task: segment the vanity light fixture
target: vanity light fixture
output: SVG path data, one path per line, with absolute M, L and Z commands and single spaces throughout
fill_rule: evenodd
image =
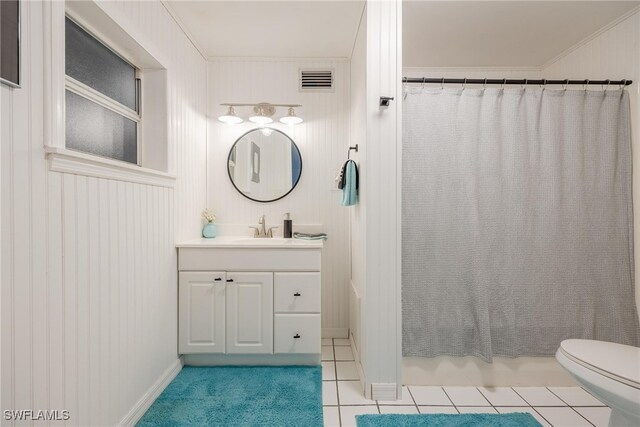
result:
M 303 119 L 295 115 L 294 107 L 289 107 L 287 116 L 282 117 L 280 120 L 281 123 L 289 125 L 295 125 L 303 122 Z
M 221 115 L 223 116 L 218 117 L 218 120 L 224 123 L 231 124 L 238 124 L 243 122 L 243 119 L 235 114 L 235 111 L 233 106 L 229 106 L 229 109 L 226 115 Z
M 247 119 L 261 127 L 273 122 L 272 116 L 274 116 L 277 107 L 284 107 L 288 108 L 288 114 L 280 119 L 280 123 L 291 125 L 299 124 L 304 120 L 296 115 L 294 109 L 296 107 L 300 107 L 303 105 L 297 104 L 281 104 L 261 103 L 251 104 L 229 103 L 224 103 L 219 105 L 230 107 L 227 115 L 218 117 L 221 122 L 232 124 L 242 123 L 243 119 L 235 114 L 234 107 L 253 107 L 253 114 Z
M 273 122 L 273 119 L 271 117 L 275 112 L 275 107 L 269 104 L 265 103 L 261 103 L 253 106 L 254 115 L 248 118 L 250 121 L 259 125 L 262 126 Z

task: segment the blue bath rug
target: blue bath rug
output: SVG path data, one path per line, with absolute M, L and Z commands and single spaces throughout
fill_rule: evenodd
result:
M 224 366 L 220 367 L 185 367 L 156 400 L 138 423 L 137 427 L 166 426 L 292 426 L 312 426 L 323 427 L 322 403 L 322 389 L 321 368 L 316 366 L 251 367 L 242 366 Z
M 360 427 L 543 427 L 530 413 L 486 414 L 482 414 L 417 414 L 413 415 L 399 414 L 369 415 L 362 415 L 356 416 L 357 426 Z

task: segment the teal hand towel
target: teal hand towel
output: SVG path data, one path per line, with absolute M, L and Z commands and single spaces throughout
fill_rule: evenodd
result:
M 355 162 L 349 161 L 345 166 L 345 184 L 342 189 L 342 193 L 341 206 L 351 206 L 357 204 L 357 168 Z

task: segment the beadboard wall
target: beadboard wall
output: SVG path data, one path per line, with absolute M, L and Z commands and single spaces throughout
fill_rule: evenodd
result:
M 341 192 L 337 190 L 335 179 L 341 165 L 346 160 L 349 135 L 349 62 L 345 60 L 233 59 L 211 59 L 208 63 L 208 110 L 209 114 L 208 159 L 208 204 L 217 214 L 220 233 L 239 232 L 250 235 L 249 225 L 256 225 L 261 214 L 266 214 L 267 226 L 280 226 L 276 233 L 281 236 L 283 215 L 290 211 L 294 228 L 325 232 L 329 235 L 323 251 L 322 290 L 322 320 L 323 336 L 347 337 L 348 319 L 348 288 L 350 267 L 349 208 L 339 206 Z M 302 175 L 298 186 L 286 197 L 276 202 L 266 203 L 253 202 L 239 194 L 230 183 L 227 171 L 228 152 L 237 138 L 257 125 L 247 121 L 239 125 L 225 125 L 216 119 L 227 110 L 218 104 L 227 102 L 244 103 L 266 102 L 303 104 L 303 108 L 296 108 L 296 113 L 305 120 L 302 124 L 292 127 L 277 123 L 279 118 L 286 113 L 286 109 L 279 108 L 271 126 L 289 135 L 299 147 L 302 157 Z M 335 88 L 330 92 L 298 92 L 298 73 L 301 68 L 333 68 Z M 251 109 L 240 107 L 235 111 L 246 119 Z
M 627 87 L 631 106 L 632 146 L 634 168 L 633 173 L 634 232 L 636 293 L 636 303 L 640 308 L 640 12 L 637 8 L 634 13 L 627 15 L 625 19 L 619 21 L 613 26 L 569 50 L 562 56 L 551 63 L 546 65 L 542 71 L 542 77 L 550 79 L 554 78 L 631 79 L 635 82 Z
M 353 152 L 351 157 L 357 162 L 361 174 L 367 169 L 366 160 L 367 142 L 367 85 L 366 81 L 367 71 L 367 26 L 366 7 L 365 5 L 356 37 L 351 57 L 350 75 L 351 79 L 350 106 L 350 138 L 352 146 L 357 144 L 359 148 L 358 152 Z M 350 336 L 352 340 L 356 361 L 360 362 L 361 341 L 362 305 L 366 290 L 366 220 L 367 186 L 360 186 L 358 196 L 360 201 L 351 211 L 351 246 L 352 250 L 351 279 L 351 287 L 349 295 Z
M 0 88 L 2 115 L 1 174 L 2 316 L 1 409 L 69 409 L 69 425 L 112 425 L 133 420 L 142 398 L 153 392 L 160 379 L 180 369 L 177 353 L 177 293 L 175 240 L 197 237 L 200 231 L 199 213 L 206 201 L 206 135 L 205 62 L 159 2 L 101 2 L 101 6 L 111 15 L 136 26 L 140 36 L 162 50 L 168 65 L 171 161 L 178 177 L 174 189 L 48 171 L 44 148 L 43 123 L 43 2 L 22 2 L 22 89 Z

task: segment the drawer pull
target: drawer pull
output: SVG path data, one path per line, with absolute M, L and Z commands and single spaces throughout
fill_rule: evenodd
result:
M 223 279 L 221 278 L 215 278 L 214 281 L 220 281 Z
M 234 280 L 232 279 L 227 279 L 226 282 L 234 282 Z
M 298 339 L 302 337 L 298 334 L 296 334 L 292 337 L 295 339 Z
M 297 292 L 293 294 L 295 295 L 293 296 L 298 297 L 302 295 L 298 292 Z

